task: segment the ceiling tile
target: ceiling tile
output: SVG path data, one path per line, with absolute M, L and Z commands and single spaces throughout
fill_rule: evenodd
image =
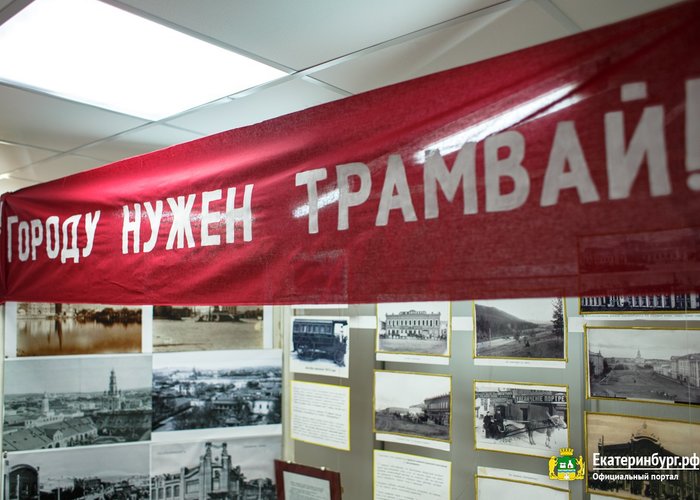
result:
M 163 125 L 154 124 L 140 128 L 105 141 L 73 151 L 80 154 L 109 162 L 114 162 L 119 160 L 144 154 L 170 146 L 194 140 L 204 135 L 186 131 Z
M 594 28 L 632 17 L 676 3 L 681 0 L 613 0 L 551 0 L 577 24 L 585 30 Z
M 19 169 L 13 172 L 12 176 L 23 179 L 44 182 L 56 179 L 94 168 L 104 165 L 104 162 L 98 160 L 72 155 L 62 155 Z
M 219 104 L 208 106 L 168 121 L 168 123 L 208 135 L 256 123 L 279 116 L 338 99 L 344 96 L 318 83 L 313 83 L 305 78 L 301 78 L 270 87 L 240 98 Z
M 369 54 L 312 74 L 316 78 L 353 92 L 357 93 L 500 55 L 567 35 L 565 28 L 535 4 L 528 2 L 487 15 Z
M 0 194 L 16 191 L 36 184 L 36 182 L 20 179 L 9 178 L 7 179 L 0 179 Z
M 62 151 L 67 151 L 105 137 L 125 131 L 146 123 L 145 121 L 135 118 L 45 95 L 0 85 L 0 141 L 16 142 L 33 146 Z
M 47 158 L 56 154 L 55 152 L 48 151 L 35 148 L 3 143 L 0 142 L 0 173 L 4 173 L 12 171 L 18 168 L 26 166 L 34 162 Z
M 208 0 L 204 2 L 194 2 L 190 0 L 124 0 L 120 2 L 176 24 L 294 69 L 303 69 L 396 37 L 501 2 L 497 0 L 356 0 L 346 2 L 309 0 L 282 1 L 274 0 Z

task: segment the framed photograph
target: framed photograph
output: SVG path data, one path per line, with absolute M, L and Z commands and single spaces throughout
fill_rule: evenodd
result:
M 548 475 L 537 474 L 511 470 L 499 469 L 487 467 L 479 467 L 476 477 L 476 500 L 487 500 L 497 498 L 536 498 L 540 500 L 570 500 L 570 493 L 567 481 L 558 481 L 550 479 Z
M 349 317 L 323 316 L 296 316 L 292 318 L 290 341 L 290 371 L 294 373 L 303 373 L 348 378 L 349 368 Z
M 142 353 L 142 306 L 135 306 L 20 302 L 8 304 L 8 320 L 14 317 L 14 324 L 7 324 L 7 330 L 6 353 L 12 357 L 49 356 L 95 354 Z M 10 305 L 14 306 L 14 315 L 9 313 Z
M 451 377 L 446 375 L 438 375 L 418 373 L 387 371 L 375 371 L 374 404 L 374 430 L 378 435 L 377 439 L 392 440 L 392 435 L 418 438 L 424 446 L 431 446 L 431 441 L 449 442 L 451 438 Z M 379 433 L 386 436 L 386 438 L 379 437 Z
M 264 349 L 264 320 L 265 312 L 263 306 L 228 306 L 215 305 L 211 306 L 153 306 L 153 352 L 170 352 L 245 349 Z
M 700 404 L 700 328 L 671 328 L 663 329 L 643 327 L 585 327 L 587 382 L 587 397 L 594 399 L 611 399 L 663 403 Z
M 177 431 L 231 427 L 244 427 L 277 424 L 281 423 L 282 361 L 281 350 L 261 350 L 207 351 L 183 353 L 158 353 L 153 355 L 153 384 L 152 391 L 154 432 Z
M 451 341 L 450 302 L 413 302 L 409 303 L 381 303 L 377 305 L 377 320 L 376 351 L 380 360 L 413 362 L 417 356 L 429 358 L 449 358 Z
M 700 313 L 700 293 L 692 293 L 660 294 L 630 295 L 608 295 L 583 297 L 579 298 L 579 313 L 582 315 L 609 314 L 695 314 Z
M 568 387 L 556 385 L 540 385 L 512 382 L 474 381 L 475 441 L 475 449 L 495 451 L 547 458 L 557 454 L 560 448 L 568 447 L 569 440 L 568 427 Z
M 43 498 L 65 499 L 92 498 L 116 498 L 149 499 L 149 445 L 145 443 L 76 449 L 63 449 L 5 454 L 5 491 L 18 492 L 8 498 L 38 499 Z
M 304 465 L 275 460 L 274 464 L 278 490 L 277 500 L 341 500 L 341 482 L 339 473 L 332 471 Z
M 151 499 L 218 498 L 224 499 L 253 498 L 261 500 L 276 500 L 276 483 L 273 462 L 281 457 L 282 447 L 281 436 L 267 436 L 232 438 L 211 438 L 204 441 L 188 442 L 154 443 L 151 449 Z
M 3 450 L 8 452 L 26 450 L 77 447 L 150 440 L 151 420 L 151 355 L 121 355 L 123 356 L 28 358 L 9 359 L 5 362 Z
M 567 331 L 565 301 L 561 298 L 535 299 L 474 300 L 473 322 L 474 334 L 474 356 L 477 364 L 502 364 L 497 360 L 512 360 L 511 365 L 532 366 L 547 366 L 546 362 L 556 362 L 562 367 L 567 358 Z
M 622 457 L 662 457 L 668 460 L 672 457 L 692 457 L 700 447 L 700 424 L 671 420 L 613 414 L 585 412 L 585 433 L 587 476 L 587 492 L 622 498 L 694 498 L 700 495 L 697 465 L 687 465 L 683 468 L 654 466 L 622 467 L 614 462 Z M 650 478 L 651 474 L 670 474 L 677 475 L 677 479 L 663 481 Z M 613 475 L 615 479 L 607 479 L 605 475 Z M 639 479 L 647 475 L 649 479 Z

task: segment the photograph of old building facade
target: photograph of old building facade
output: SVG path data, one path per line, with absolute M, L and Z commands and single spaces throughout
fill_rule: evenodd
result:
M 274 468 L 274 460 L 281 457 L 281 436 L 263 436 L 254 438 L 241 438 L 201 442 L 162 444 L 153 445 L 151 459 L 151 500 L 207 500 L 216 499 L 239 500 L 274 500 L 276 496 Z
M 623 313 L 695 313 L 700 312 L 700 293 L 683 293 L 681 294 L 657 294 L 635 295 L 612 295 L 580 297 L 580 314 L 608 313 L 612 314 Z
M 568 446 L 568 389 L 564 386 L 555 386 L 500 382 L 474 381 L 475 447 L 480 449 L 546 457 L 550 457 L 561 448 Z
M 5 383 L 3 449 L 9 451 L 59 448 L 146 440 L 150 439 L 151 415 L 151 400 L 150 396 L 151 368 L 150 355 L 94 357 L 80 359 L 70 358 L 16 359 L 6 361 Z
M 42 356 L 57 355 L 139 353 L 142 349 L 142 307 L 128 306 L 83 304 L 38 303 L 17 303 L 16 308 L 16 356 Z
M 435 440 L 449 441 L 451 425 L 451 376 L 385 371 L 375 371 L 374 424 L 375 432 L 395 434 Z
M 133 444 L 61 450 L 9 453 L 4 460 L 4 500 L 96 500 L 100 499 L 121 500 L 149 500 L 149 444 Z
M 210 306 L 153 306 L 153 352 L 170 352 L 241 349 L 263 349 L 263 306 L 231 306 L 214 305 Z
M 377 311 L 378 323 L 376 348 L 377 352 L 450 356 L 450 302 L 425 302 L 423 303 L 381 303 L 377 305 Z
M 631 476 L 643 476 L 645 472 L 656 472 L 677 475 L 677 479 L 647 480 L 637 478 L 627 479 L 621 474 L 618 480 L 601 480 L 597 475 L 601 470 L 595 467 L 594 454 L 604 457 L 651 457 L 655 455 L 663 458 L 678 457 L 690 457 L 700 449 L 700 425 L 686 422 L 597 413 L 586 413 L 585 417 L 587 466 L 587 488 L 589 492 L 625 498 L 684 499 L 700 498 L 700 475 L 697 470 L 692 468 L 658 471 L 628 470 Z
M 588 396 L 595 398 L 611 398 L 678 403 L 700 404 L 700 329 L 611 328 L 607 327 L 587 327 L 586 338 L 588 361 Z
M 264 350 L 208 351 L 193 353 L 159 353 L 153 355 L 153 378 L 152 397 L 154 413 L 153 418 L 153 430 L 157 432 L 210 428 L 235 427 L 279 424 L 281 420 L 282 360 L 281 350 Z

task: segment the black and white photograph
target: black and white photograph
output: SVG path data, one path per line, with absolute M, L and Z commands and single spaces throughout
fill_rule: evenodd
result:
M 451 376 L 388 371 L 375 371 L 374 404 L 374 430 L 378 433 L 394 434 L 430 440 L 451 441 Z
M 587 478 L 587 492 L 623 498 L 684 499 L 700 498 L 700 487 L 697 470 L 680 469 L 670 470 L 660 470 L 656 468 L 649 470 L 619 470 L 619 466 L 596 466 L 594 454 L 614 461 L 618 457 L 651 457 L 655 455 L 667 459 L 674 457 L 692 457 L 700 448 L 700 424 L 693 424 L 686 422 L 611 414 L 585 412 L 585 431 Z M 645 473 L 678 474 L 678 480 L 649 480 L 626 478 L 614 480 L 600 479 L 600 472 L 623 476 L 620 472 L 628 473 L 632 476 Z
M 153 355 L 153 431 L 157 432 L 280 424 L 281 419 L 282 363 L 281 349 L 256 350 L 209 351 L 182 353 L 159 353 Z
M 171 352 L 243 349 L 260 349 L 264 347 L 263 306 L 153 306 L 153 352 Z
M 349 373 L 349 317 L 321 316 L 297 316 L 292 318 L 290 354 L 290 371 L 294 373 L 303 373 L 347 378 Z
M 564 301 L 560 298 L 536 299 L 476 300 L 474 306 L 475 358 L 507 358 L 529 360 L 566 360 L 566 315 Z
M 450 302 L 412 302 L 410 303 L 381 303 L 377 305 L 377 319 L 378 323 L 376 345 L 377 353 L 403 354 L 446 357 L 450 357 Z
M 124 356 L 76 357 L 10 359 L 5 362 L 3 451 L 15 451 L 97 445 L 149 440 L 151 431 L 151 355 L 122 355 Z
M 90 448 L 10 453 L 5 457 L 5 500 L 33 499 L 50 500 L 95 500 L 99 499 L 126 500 L 149 500 L 149 445 L 145 443 L 138 444 L 103 446 Z
M 700 293 L 676 293 L 674 294 L 619 295 L 589 296 L 579 298 L 579 311 L 581 315 L 592 314 L 681 314 L 700 313 Z
M 568 391 L 566 386 L 538 385 L 522 383 L 504 382 L 474 381 L 475 403 L 475 448 L 480 449 L 543 457 L 550 457 L 558 454 L 560 448 L 568 447 Z
M 601 327 L 587 327 L 585 331 L 587 360 L 588 397 L 595 398 L 633 400 L 665 403 L 700 404 L 700 329 L 663 329 L 632 327 L 621 328 Z
M 151 452 L 151 499 L 165 499 L 182 500 L 194 498 L 202 498 L 276 500 L 274 461 L 281 458 L 282 446 L 280 435 L 237 438 L 221 438 L 198 442 L 153 444 Z
M 32 356 L 54 356 L 63 355 L 140 353 L 142 349 L 142 306 L 130 306 L 83 304 L 38 303 L 21 302 L 16 304 L 16 353 L 17 357 Z M 13 334 L 8 330 L 8 336 Z

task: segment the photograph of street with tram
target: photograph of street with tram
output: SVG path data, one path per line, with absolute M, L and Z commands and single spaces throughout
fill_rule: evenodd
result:
M 253 426 L 281 423 L 282 354 L 280 349 L 257 350 L 208 351 L 181 353 L 159 353 L 153 355 L 153 432 L 213 428 Z
M 133 306 L 99 305 L 89 304 L 29 303 L 17 303 L 16 308 L 17 321 L 16 342 L 16 356 L 38 356 L 88 354 L 140 353 L 142 349 L 142 308 Z
M 247 349 L 263 349 L 263 306 L 215 306 L 153 306 L 153 352 L 174 352 L 212 350 Z
M 149 499 L 149 444 L 135 444 L 76 449 L 10 453 L 5 460 L 5 500 L 134 500 Z
M 475 447 L 479 449 L 545 457 L 550 457 L 557 454 L 560 448 L 568 447 L 568 392 L 566 386 L 557 386 L 499 382 L 475 381 Z
M 317 316 L 297 316 L 292 318 L 291 327 L 289 364 L 291 372 L 333 376 L 347 378 L 349 373 L 349 317 Z
M 381 303 L 377 305 L 377 312 L 378 324 L 376 348 L 378 352 L 443 356 L 450 356 L 450 302 L 414 302 L 412 303 Z
M 221 438 L 194 442 L 153 444 L 151 452 L 151 499 L 180 500 L 198 498 L 214 500 L 273 500 L 277 499 L 275 485 L 274 460 L 281 457 L 282 435 L 239 438 Z
M 451 401 L 451 377 L 447 376 L 389 371 L 375 371 L 374 404 L 374 431 L 428 439 L 450 441 Z
M 671 403 L 700 404 L 700 329 L 613 328 L 609 327 L 589 327 L 585 329 L 588 376 L 588 396 L 592 398 L 610 398 Z
M 151 355 L 120 355 L 122 356 L 35 358 L 18 358 L 5 361 L 3 451 L 61 448 L 150 440 L 151 418 Z
M 679 421 L 587 412 L 585 416 L 585 428 L 587 479 L 587 492 L 628 499 L 700 499 L 700 484 L 697 464 L 687 464 L 680 466 L 661 467 L 660 462 L 643 463 L 621 470 L 616 459 L 663 459 L 667 462 L 692 458 L 700 448 L 700 425 Z M 675 478 L 652 479 L 652 475 L 671 475 Z M 594 453 L 599 455 L 598 462 L 594 458 Z
M 474 300 L 475 358 L 509 358 L 551 360 L 562 360 L 566 358 L 566 323 L 563 298 L 547 298 L 543 299 Z

